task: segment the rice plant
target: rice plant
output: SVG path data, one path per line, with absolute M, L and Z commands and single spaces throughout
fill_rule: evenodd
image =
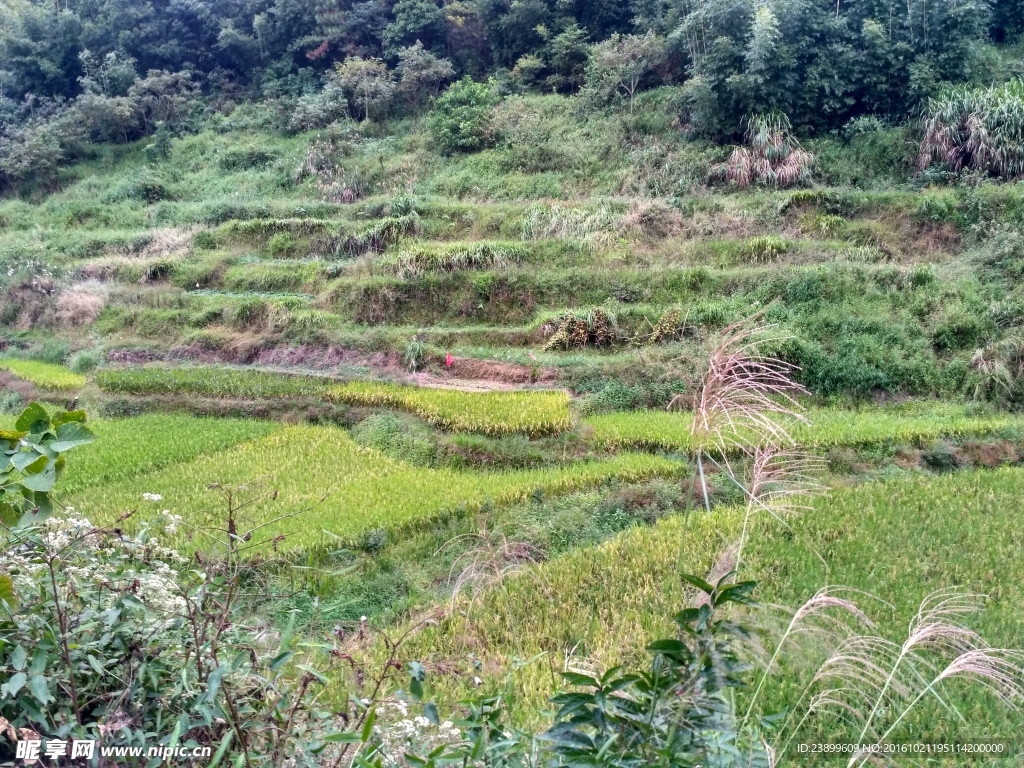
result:
M 148 414 L 131 418 L 89 420 L 90 428 L 98 436 L 96 441 L 79 449 L 61 477 L 58 489 L 60 498 L 109 483 L 119 483 L 206 455 L 210 455 L 271 434 L 284 426 L 276 422 L 223 418 L 201 418 L 178 414 Z
M 764 616 L 767 644 L 749 696 L 738 691 L 737 711 L 755 716 L 769 710 L 797 713 L 777 744 L 780 748 L 807 710 L 807 701 L 827 684 L 800 697 L 824 661 L 848 638 L 881 636 L 901 646 L 915 631 L 899 636 L 916 617 L 925 598 L 956 583 L 987 584 L 1000 595 L 971 618 L 970 628 L 997 648 L 1018 643 L 1024 563 L 1017 540 L 1019 496 L 1024 492 L 1024 470 L 1008 468 L 896 479 L 839 489 L 810 502 L 814 511 L 790 521 L 796 535 L 751 537 L 745 558 L 763 604 L 793 606 L 792 610 Z M 564 662 L 595 668 L 633 661 L 649 641 L 666 634 L 669 616 L 693 599 L 678 576 L 680 558 L 689 572 L 709 573 L 719 558 L 724 543 L 737 541 L 743 527 L 743 508 L 717 506 L 710 515 L 670 516 L 653 526 L 633 528 L 597 547 L 581 548 L 531 567 L 482 595 L 472 620 L 461 613 L 452 614 L 417 641 L 422 648 L 446 658 L 485 651 L 484 663 L 547 654 L 560 669 Z M 1020 713 L 997 709 L 981 687 L 939 691 L 947 703 L 972 719 L 967 734 L 1013 737 L 1020 724 Z M 926 697 L 907 713 L 890 735 L 894 740 L 925 734 L 956 738 L 958 717 Z M 509 673 L 519 695 L 514 706 L 528 720 L 556 687 L 548 662 L 514 667 Z M 857 728 L 840 732 L 831 718 L 809 718 L 795 739 L 854 741 L 874 705 L 871 699 L 861 709 Z M 472 685 L 454 678 L 439 685 L 445 700 L 458 700 L 472 691 Z M 881 737 L 903 710 L 877 710 L 872 728 Z M 828 544 L 827 566 L 804 545 L 811 540 Z M 799 755 L 779 755 L 780 764 L 801 764 Z M 912 573 L 914 578 L 888 578 L 888 574 Z M 915 696 L 934 679 L 934 675 L 917 686 Z M 955 685 L 955 677 L 947 677 L 936 686 Z M 764 530 L 778 530 L 782 526 L 766 521 Z M 893 656 L 880 683 L 892 671 Z
M 924 134 L 918 159 L 918 166 L 922 171 L 934 162 L 944 163 L 956 172 L 966 169 L 1010 179 L 1024 177 L 1024 79 L 1018 79 L 985 88 L 957 86 L 929 102 L 924 119 Z
M 410 412 L 441 428 L 458 432 L 476 432 L 497 436 L 520 433 L 535 436 L 565 431 L 573 427 L 568 408 L 569 395 L 561 391 L 522 391 L 466 392 L 458 390 L 413 387 L 374 382 L 350 382 L 343 385 L 331 387 L 326 394 L 329 399 L 356 405 L 396 408 Z
M 896 409 L 849 410 L 833 409 L 810 409 L 805 414 L 809 423 L 794 423 L 786 429 L 797 446 L 818 451 L 836 447 L 862 447 L 885 444 L 925 445 L 937 439 L 981 438 L 1024 427 L 1024 419 L 1016 415 L 971 416 L 964 406 L 950 404 L 925 403 L 918 405 L 912 404 Z M 695 451 L 696 447 L 691 432 L 693 413 L 646 410 L 597 414 L 588 417 L 585 423 L 592 430 L 591 437 L 598 445 L 608 448 Z
M 78 391 L 86 385 L 86 377 L 76 373 L 63 366 L 29 360 L 10 358 L 0 358 L 0 370 L 6 370 L 19 378 L 29 382 L 44 390 L 63 391 Z
M 624 453 L 608 459 L 584 462 L 557 468 L 490 473 L 421 468 L 391 459 L 378 451 L 358 446 L 344 430 L 326 427 L 288 426 L 263 437 L 205 456 L 68 494 L 67 501 L 77 509 L 88 509 L 95 524 L 111 523 L 127 510 L 138 510 L 133 520 L 155 517 L 165 509 L 183 518 L 184 525 L 174 544 L 183 549 L 202 548 L 203 542 L 188 533 L 218 525 L 219 505 L 210 501 L 207 485 L 243 486 L 259 477 L 264 487 L 277 493 L 275 505 L 256 505 L 249 511 L 269 536 L 286 535 L 285 548 L 302 550 L 328 547 L 339 538 L 353 544 L 365 531 L 424 525 L 443 516 L 477 512 L 486 504 L 506 504 L 528 500 L 534 493 L 559 494 L 598 485 L 614 477 L 629 483 L 656 476 L 675 476 L 679 470 L 679 464 L 654 456 Z M 276 520 L 280 514 L 307 508 L 326 495 L 315 511 L 298 519 Z
M 323 377 L 293 375 L 249 369 L 212 366 L 188 366 L 184 367 L 140 367 L 102 370 L 96 376 L 96 384 L 106 392 L 134 395 L 173 394 L 194 394 L 215 397 L 260 398 L 322 396 L 334 381 Z

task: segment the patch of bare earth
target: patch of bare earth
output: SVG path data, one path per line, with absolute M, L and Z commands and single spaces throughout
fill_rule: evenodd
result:
M 548 384 L 556 380 L 557 372 L 553 369 L 539 368 L 496 361 L 491 361 L 468 358 L 452 358 L 451 363 L 440 373 L 424 372 L 413 374 L 407 378 L 412 382 L 420 386 L 468 391 L 497 391 L 510 390 L 531 384 Z

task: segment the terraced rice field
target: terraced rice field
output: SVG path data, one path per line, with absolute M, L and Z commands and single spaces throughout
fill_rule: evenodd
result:
M 7 358 L 0 358 L 0 370 L 8 371 L 20 379 L 30 382 L 41 389 L 65 392 L 80 390 L 86 383 L 86 377 L 75 373 L 66 367 L 30 360 Z
M 900 477 L 832 491 L 786 528 L 776 523 L 759 524 L 751 538 L 741 576 L 758 581 L 757 598 L 768 605 L 800 606 L 826 583 L 858 589 L 857 601 L 877 623 L 881 635 L 901 643 L 922 598 L 936 590 L 955 586 L 989 595 L 988 607 L 968 621 L 995 647 L 1017 647 L 1024 615 L 1024 537 L 1017 520 L 1024 489 L 1024 469 L 1011 467 L 941 476 Z M 500 664 L 515 680 L 516 702 L 527 714 L 539 707 L 553 689 L 553 674 L 566 662 L 599 666 L 641 659 L 646 642 L 672 632 L 671 615 L 690 599 L 690 588 L 679 579 L 679 573 L 705 574 L 739 533 L 743 515 L 739 508 L 719 508 L 708 514 L 677 515 L 651 527 L 633 529 L 598 547 L 580 550 L 530 569 L 487 594 L 473 621 L 455 615 L 417 641 L 421 649 L 443 656 L 485 650 L 486 663 Z M 972 715 L 972 737 L 1005 737 L 1024 725 L 1017 715 L 996 708 L 991 700 L 975 691 L 962 704 Z M 795 703 L 807 681 L 809 654 L 785 657 L 782 674 L 769 679 L 770 700 L 779 702 L 778 710 Z M 907 735 L 923 731 L 948 738 L 956 730 L 929 730 L 933 721 L 944 720 L 928 706 L 907 722 Z M 456 698 L 470 690 L 445 681 L 438 684 L 440 694 Z M 764 617 L 768 637 L 780 636 L 779 619 Z M 811 728 L 807 738 L 828 736 L 829 723 Z M 533 659 L 524 668 L 508 663 L 512 659 Z
M 905 443 L 919 445 L 941 438 L 973 438 L 1000 435 L 1019 435 L 1024 428 L 1024 417 L 1007 414 L 976 416 L 966 407 L 940 403 L 922 403 L 912 407 L 866 410 L 812 409 L 805 413 L 807 423 L 792 421 L 787 430 L 795 444 L 814 451 L 840 446 L 855 447 L 884 443 Z M 594 415 L 584 422 L 592 431 L 594 442 L 610 448 L 669 450 L 692 452 L 696 447 L 691 436 L 692 414 L 658 411 L 633 411 Z
M 76 509 L 89 510 L 94 523 L 109 523 L 127 510 L 138 509 L 141 520 L 165 509 L 184 517 L 186 527 L 180 531 L 175 543 L 189 549 L 188 534 L 195 529 L 214 529 L 225 524 L 224 507 L 216 493 L 206 490 L 210 483 L 258 488 L 278 493 L 275 503 L 255 505 L 247 511 L 254 526 L 282 515 L 301 512 L 298 516 L 262 528 L 260 536 L 284 536 L 278 549 L 320 549 L 340 539 L 351 542 L 372 529 L 421 525 L 449 514 L 471 513 L 487 504 L 503 504 L 528 497 L 533 493 L 559 493 L 592 486 L 614 477 L 630 482 L 657 475 L 672 476 L 681 470 L 677 463 L 644 454 L 623 453 L 607 459 L 570 465 L 560 468 L 497 473 L 465 472 L 414 467 L 355 444 L 346 431 L 330 427 L 290 426 L 263 437 L 208 455 L 70 494 L 68 500 Z M 162 496 L 160 502 L 145 503 L 143 493 Z

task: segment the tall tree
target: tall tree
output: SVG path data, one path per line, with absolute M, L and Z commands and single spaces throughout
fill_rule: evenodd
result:
M 628 97 L 631 114 L 633 110 L 634 98 L 644 78 L 664 59 L 664 41 L 649 30 L 645 35 L 613 35 L 607 40 L 594 46 L 591 58 L 587 85 L 598 93 L 608 95 L 620 92 Z
M 348 57 L 343 63 L 336 65 L 333 77 L 340 86 L 351 95 L 351 100 L 361 106 L 365 120 L 369 120 L 371 108 L 381 107 L 389 102 L 394 94 L 395 86 L 392 75 L 383 61 L 376 58 L 365 59 L 360 57 Z

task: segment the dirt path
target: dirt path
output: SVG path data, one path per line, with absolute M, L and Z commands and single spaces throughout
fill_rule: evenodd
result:
M 486 379 L 466 379 L 440 376 L 426 372 L 409 375 L 408 381 L 418 386 L 441 389 L 450 389 L 471 392 L 508 391 L 519 389 L 522 385 Z

